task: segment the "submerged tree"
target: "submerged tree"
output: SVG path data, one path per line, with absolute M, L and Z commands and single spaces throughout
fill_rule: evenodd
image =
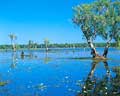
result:
M 46 47 L 46 53 L 48 50 L 49 41 L 46 37 L 46 39 L 44 39 L 45 49 Z
M 97 0 L 97 1 L 90 4 L 87 4 L 79 5 L 73 8 L 74 12 L 73 22 L 80 27 L 80 28 L 83 33 L 88 44 L 91 49 L 91 53 L 94 59 L 95 58 L 99 57 L 106 58 L 108 53 L 108 49 L 112 40 L 115 40 L 115 42 L 120 35 L 120 1 L 118 0 L 114 1 L 108 0 Z M 106 44 L 106 46 L 103 53 L 103 56 L 100 56 L 97 51 L 93 43 L 97 36 L 104 38 L 103 39 L 107 41 Z
M 15 40 L 17 39 L 17 36 L 14 34 L 10 33 L 9 36 L 11 40 L 11 44 L 13 51 L 17 51 L 16 50 Z

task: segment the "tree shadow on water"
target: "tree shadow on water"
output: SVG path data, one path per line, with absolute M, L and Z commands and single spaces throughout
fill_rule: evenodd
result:
M 114 76 L 113 78 L 110 74 L 110 70 L 108 64 L 108 62 L 106 61 L 102 61 L 106 70 L 106 74 L 101 78 L 103 79 L 100 79 L 94 76 L 94 74 L 96 67 L 97 64 L 101 62 L 99 61 L 93 61 L 92 63 L 92 67 L 85 81 L 84 80 L 84 85 L 83 85 L 81 90 L 80 93 L 79 93 L 75 96 L 120 96 L 120 67 L 118 72 L 118 70 L 113 72 L 117 73 L 116 74 L 115 78 Z

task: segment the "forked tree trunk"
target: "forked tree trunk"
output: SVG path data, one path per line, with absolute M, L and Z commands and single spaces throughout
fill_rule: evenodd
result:
M 93 57 L 94 58 L 97 56 L 99 56 L 93 43 L 91 37 L 86 35 L 86 31 L 84 31 L 84 26 L 82 24 L 81 29 L 83 32 L 88 44 L 91 49 L 91 54 Z M 89 31 L 88 29 L 87 31 Z

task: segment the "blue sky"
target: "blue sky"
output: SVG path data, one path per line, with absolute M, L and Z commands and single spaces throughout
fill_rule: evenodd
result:
M 48 38 L 49 39 L 51 43 L 75 43 L 84 42 L 86 41 L 82 40 L 82 35 L 79 28 L 78 28 L 73 24 L 71 19 L 72 19 L 73 14 L 72 7 L 78 4 L 87 3 L 91 2 L 91 0 L 0 0 L 0 44 L 8 44 L 10 43 L 8 35 L 11 32 L 17 35 L 18 39 L 17 38 L 17 43 L 23 44 L 28 42 L 28 40 L 32 40 L 38 43 L 42 43 L 44 38 Z

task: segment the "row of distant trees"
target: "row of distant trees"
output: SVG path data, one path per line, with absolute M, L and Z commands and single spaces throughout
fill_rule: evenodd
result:
M 66 43 L 62 44 L 54 43 L 55 44 L 49 43 L 51 42 L 47 39 L 44 39 L 43 44 L 39 44 L 31 40 L 28 41 L 28 44 L 16 44 L 17 36 L 15 34 L 11 33 L 10 32 L 9 36 L 11 43 L 11 45 L 0 45 L 0 49 L 13 49 L 13 51 L 16 51 L 16 49 L 27 49 L 31 50 L 32 49 L 43 48 L 47 49 L 45 50 L 48 51 L 48 48 L 75 48 L 88 47 L 88 44 L 86 43 Z M 117 41 L 117 43 L 115 42 L 116 43 L 111 43 L 110 47 L 111 46 L 112 47 L 116 47 L 120 46 L 120 37 Z M 107 44 L 103 43 L 95 43 L 93 44 L 97 47 L 103 47 Z
M 88 47 L 87 43 L 73 43 L 69 44 L 71 43 L 57 44 L 58 43 L 53 44 L 49 43 L 47 46 L 47 48 L 83 48 Z M 31 44 L 30 42 L 32 41 L 30 40 L 29 39 L 28 44 L 15 44 L 16 49 L 35 49 L 42 48 L 46 48 L 46 46 L 43 42 L 43 44 L 34 43 L 33 40 Z M 0 45 L 0 49 L 11 49 L 11 45 Z M 105 45 L 105 43 L 95 43 L 95 46 L 98 47 L 104 47 Z M 115 47 L 118 45 L 115 43 L 111 43 L 111 47 Z
M 21 48 L 28 48 L 30 51 L 32 48 L 36 49 L 34 48 L 38 48 L 38 44 L 34 42 L 31 40 L 29 40 L 27 45 L 17 45 L 16 42 L 17 36 L 15 34 L 11 33 L 8 35 L 11 41 L 11 45 L 2 45 L 1 44 L 0 49 L 8 49 L 12 48 L 13 51 L 16 51 L 16 49 Z M 48 50 L 49 40 L 48 39 L 44 39 L 44 46 L 46 49 L 47 52 Z

